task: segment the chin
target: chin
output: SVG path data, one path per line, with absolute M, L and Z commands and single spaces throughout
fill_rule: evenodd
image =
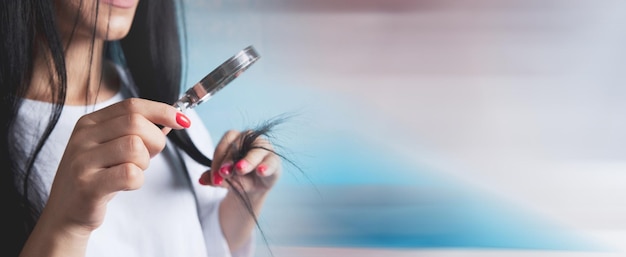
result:
M 132 18 L 122 17 L 111 17 L 107 24 L 105 28 L 99 31 L 99 38 L 110 41 L 114 40 L 118 40 L 124 38 L 128 33 L 132 24 Z

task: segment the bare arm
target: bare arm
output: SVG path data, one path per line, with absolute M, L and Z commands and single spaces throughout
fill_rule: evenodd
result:
M 235 251 L 244 245 L 249 239 L 256 225 L 254 219 L 237 196 L 233 192 L 229 192 L 226 197 L 222 202 L 219 210 L 221 227 L 228 244 L 231 251 Z M 265 199 L 265 195 L 261 195 L 257 196 L 249 196 L 255 216 L 259 214 L 262 208 L 263 203 Z
M 54 222 L 52 218 L 44 212 L 27 241 L 20 255 L 21 257 L 40 256 L 46 256 L 53 257 L 57 256 L 72 257 L 81 257 L 85 255 L 88 240 L 91 234 L 91 230 L 87 228 L 81 228 L 77 226 L 63 225 Z

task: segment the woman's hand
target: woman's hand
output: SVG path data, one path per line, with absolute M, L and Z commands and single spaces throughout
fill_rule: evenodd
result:
M 181 129 L 190 126 L 189 118 L 167 104 L 135 98 L 128 99 L 82 117 L 77 122 L 66 148 L 54 180 L 49 199 L 40 220 L 61 229 L 88 234 L 102 224 L 107 203 L 119 191 L 140 189 L 144 181 L 143 171 L 148 167 L 151 158 L 164 149 L 166 141 L 165 133 L 156 124 L 175 129 Z
M 238 251 L 248 240 L 256 223 L 256 217 L 259 213 L 268 192 L 279 178 L 281 171 L 281 159 L 274 151 L 272 145 L 265 139 L 255 136 L 250 150 L 245 153 L 241 153 L 243 139 L 252 132 L 228 131 L 219 142 L 215 150 L 212 169 L 202 174 L 199 180 L 200 184 L 227 187 L 229 191 L 221 203 L 219 210 L 219 218 L 222 231 L 231 251 Z M 233 164 L 233 159 L 239 159 L 241 154 L 245 156 Z M 240 194 L 246 194 L 246 199 L 242 199 Z M 247 201 L 244 205 L 242 200 Z M 229 179 L 229 183 L 224 179 Z
M 200 183 L 204 185 L 221 186 L 229 188 L 232 187 L 224 180 L 231 177 L 234 185 L 241 193 L 245 193 L 249 196 L 263 195 L 270 190 L 278 179 L 282 170 L 281 159 L 273 151 L 272 145 L 265 139 L 258 137 L 254 140 L 252 149 L 240 160 L 235 163 L 232 160 L 234 154 L 232 151 L 240 148 L 242 137 L 250 131 L 242 132 L 231 130 L 226 133 L 221 139 L 216 147 L 213 160 L 213 168 L 200 176 Z

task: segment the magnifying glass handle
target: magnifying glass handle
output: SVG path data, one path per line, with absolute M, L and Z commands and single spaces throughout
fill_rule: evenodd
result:
M 182 111 L 193 108 L 212 97 L 216 93 L 236 78 L 260 58 L 253 46 L 248 46 L 226 61 L 212 71 L 201 80 L 185 92 L 185 93 L 173 106 Z

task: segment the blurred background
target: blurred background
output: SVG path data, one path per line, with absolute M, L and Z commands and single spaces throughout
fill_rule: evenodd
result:
M 626 118 L 626 1 L 556 0 L 236 0 L 184 0 L 184 11 L 187 41 L 186 84 L 191 85 L 215 67 L 246 46 L 253 45 L 262 56 L 256 65 L 197 110 L 215 138 L 228 130 L 250 128 L 277 117 L 290 117 L 274 131 L 274 141 L 287 159 L 283 176 L 269 198 L 261 216 L 256 251 L 258 256 L 620 256 L 626 253 Z

